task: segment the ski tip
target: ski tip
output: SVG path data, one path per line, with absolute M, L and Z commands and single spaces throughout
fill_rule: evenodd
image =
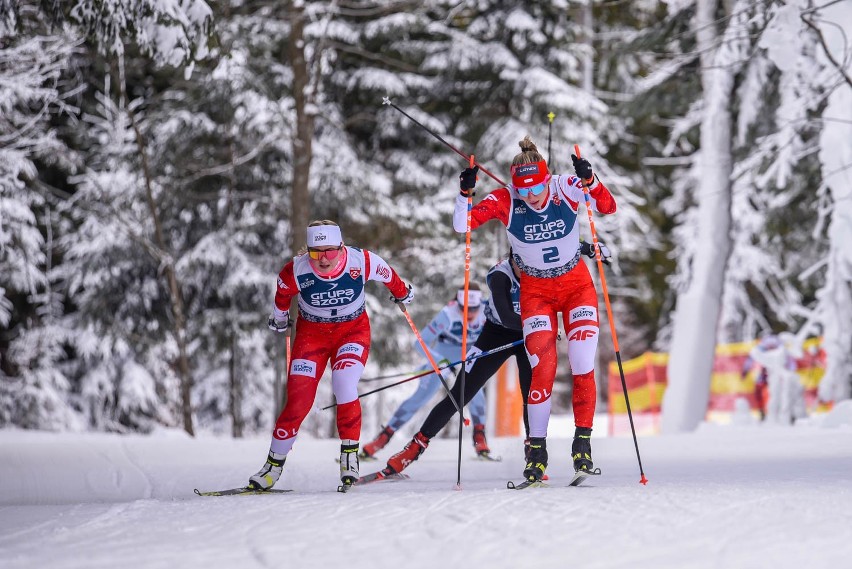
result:
M 528 479 L 516 484 L 511 481 L 507 481 L 507 489 L 516 490 L 522 490 L 528 488 L 549 488 L 550 486 L 540 480 L 532 479 Z
M 502 456 L 494 456 L 487 452 L 480 452 L 476 455 L 479 460 L 493 462 L 502 462 Z

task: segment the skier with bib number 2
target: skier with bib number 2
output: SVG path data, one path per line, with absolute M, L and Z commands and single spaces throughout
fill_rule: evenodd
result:
M 572 457 L 576 472 L 594 472 L 590 442 L 596 402 L 594 364 L 599 328 L 597 294 L 588 269 L 580 259 L 579 225 L 577 219 L 580 200 L 584 200 L 584 186 L 588 189 L 593 210 L 603 214 L 613 214 L 617 205 L 609 190 L 596 177 L 588 160 L 571 155 L 576 176 L 551 175 L 546 162 L 528 135 L 519 144 L 522 151 L 514 157 L 511 168 L 512 183 L 490 192 L 471 210 L 471 230 L 475 229 L 494 218 L 505 226 L 514 261 L 520 269 L 520 304 L 525 346 L 532 369 L 532 381 L 527 406 L 530 429 L 530 454 L 522 476 L 531 484 L 543 478 L 548 462 L 546 439 L 551 407 L 551 395 L 557 367 L 556 345 L 558 328 L 557 314 L 561 312 L 568 342 L 568 354 L 574 382 L 572 401 L 575 423 Z M 453 222 L 455 230 L 461 233 L 467 231 L 467 196 L 474 190 L 478 167 L 464 169 L 460 176 L 460 194 L 456 199 Z

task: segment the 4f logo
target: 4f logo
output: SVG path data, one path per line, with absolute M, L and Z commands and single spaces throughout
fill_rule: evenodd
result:
M 585 329 L 579 329 L 575 331 L 568 337 L 568 341 L 583 341 L 593 337 L 597 334 L 597 330 L 584 328 Z

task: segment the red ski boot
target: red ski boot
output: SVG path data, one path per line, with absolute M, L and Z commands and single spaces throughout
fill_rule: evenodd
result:
M 473 431 L 473 443 L 477 455 L 485 459 L 490 458 L 490 449 L 488 445 L 485 433 L 485 424 L 475 424 Z
M 419 431 L 406 445 L 403 450 L 395 454 L 388 460 L 386 469 L 383 470 L 395 473 L 400 473 L 409 465 L 418 459 L 428 446 L 429 442 L 428 438 Z
M 375 454 L 380 450 L 385 447 L 395 432 L 395 430 L 386 425 L 374 440 L 364 445 L 359 455 L 359 458 L 368 460 L 373 459 Z

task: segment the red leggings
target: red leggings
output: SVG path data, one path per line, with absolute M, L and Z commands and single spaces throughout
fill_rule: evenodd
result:
M 271 451 L 286 454 L 291 449 L 299 428 L 313 404 L 319 382 L 329 361 L 332 365 L 332 387 L 337 403 L 337 427 L 341 439 L 359 440 L 361 428 L 361 408 L 356 387 L 363 372 L 370 348 L 370 323 L 365 312 L 353 321 L 341 323 L 316 323 L 299 319 L 288 372 L 287 387 L 287 403 L 278 418 L 273 433 Z
M 532 367 L 532 383 L 528 400 L 528 407 L 531 437 L 546 437 L 550 413 L 552 390 L 557 368 L 556 340 L 558 331 L 558 321 L 557 314 L 561 312 L 568 342 L 568 353 L 574 382 L 572 403 L 576 427 L 592 427 L 596 402 L 596 388 L 594 374 L 594 363 L 598 337 L 599 323 L 597 305 L 597 295 L 587 267 L 581 260 L 570 272 L 555 278 L 537 278 L 522 273 L 521 280 L 521 317 L 523 321 L 525 345 Z

